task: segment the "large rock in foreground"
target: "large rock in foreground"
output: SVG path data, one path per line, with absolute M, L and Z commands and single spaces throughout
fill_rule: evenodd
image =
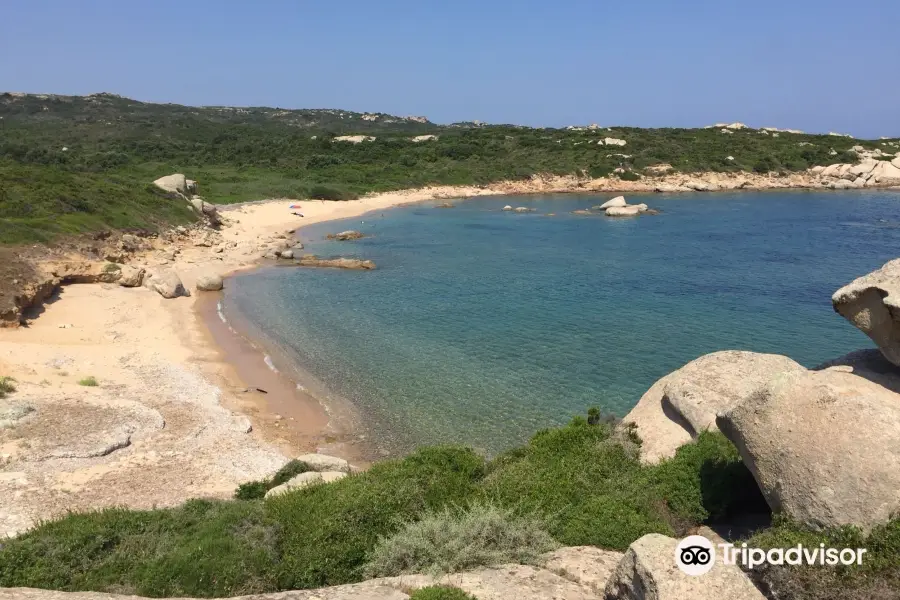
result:
M 854 524 L 866 531 L 889 520 L 900 508 L 900 396 L 876 383 L 850 373 L 828 369 L 817 372 L 795 373 L 775 381 L 717 418 L 718 427 L 738 448 L 745 464 L 752 472 L 770 507 L 808 526 L 819 528 Z
M 643 441 L 641 452 L 642 460 L 652 463 L 673 456 L 678 448 L 705 430 L 716 430 L 716 413 L 730 408 L 774 378 L 784 373 L 803 373 L 806 369 L 786 356 L 740 351 L 720 351 L 700 357 L 655 383 L 623 421 L 637 424 L 637 432 Z
M 763 596 L 737 565 L 727 565 L 718 559 L 710 572 L 695 577 L 684 573 L 676 566 L 675 555 L 678 540 L 659 534 L 648 534 L 632 543 L 605 587 L 605 600 L 763 600 Z
M 900 366 L 900 258 L 887 263 L 877 270 L 854 281 L 838 290 L 832 297 L 834 309 L 867 335 L 877 344 L 884 356 L 894 364 Z

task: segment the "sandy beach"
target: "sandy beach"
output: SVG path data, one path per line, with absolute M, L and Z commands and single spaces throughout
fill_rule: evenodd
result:
M 215 321 L 216 292 L 197 292 L 196 278 L 205 273 L 226 274 L 258 265 L 266 247 L 291 237 L 297 227 L 431 199 L 498 193 L 476 188 L 433 188 L 385 194 L 345 202 L 301 201 L 303 218 L 290 214 L 290 200 L 274 200 L 222 208 L 226 223 L 218 233 L 191 231 L 186 237 L 155 241 L 154 247 L 128 261 L 151 270 L 174 269 L 192 295 L 168 300 L 146 287 L 127 288 L 114 284 L 67 285 L 33 314 L 24 328 L 0 329 L 0 375 L 14 377 L 18 390 L 0 403 L 0 536 L 23 532 L 39 521 L 72 511 L 117 506 L 145 508 L 176 505 L 194 497 L 229 498 L 239 483 L 268 476 L 292 456 L 319 449 L 358 460 L 349 446 L 341 447 L 338 433 L 329 429 L 329 416 L 321 404 L 266 368 L 257 349 L 232 332 L 206 325 Z M 215 246 L 197 240 L 197 233 L 217 236 Z M 266 388 L 267 394 L 246 390 L 250 385 Z M 82 385 L 91 376 L 98 385 Z

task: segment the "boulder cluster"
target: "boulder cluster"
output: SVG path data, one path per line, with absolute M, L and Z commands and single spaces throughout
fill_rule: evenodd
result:
M 708 430 L 719 430 L 734 443 L 773 512 L 784 514 L 800 524 L 816 529 L 851 525 L 867 531 L 888 521 L 900 511 L 900 315 L 898 303 L 900 288 L 900 258 L 838 290 L 832 297 L 834 309 L 869 336 L 880 349 L 856 351 L 810 370 L 784 356 L 737 351 L 722 351 L 700 357 L 655 383 L 623 421 L 634 424 L 642 441 L 642 460 L 652 463 L 673 456 L 678 447 Z
M 868 151 L 859 145 L 852 149 L 857 152 L 861 162 L 854 164 L 833 164 L 829 166 L 817 166 L 810 169 L 813 174 L 819 175 L 827 181 L 827 186 L 836 189 L 848 189 L 870 187 L 881 187 L 900 186 L 900 153 L 894 154 L 888 154 L 879 149 Z
M 644 202 L 636 205 L 628 205 L 624 196 L 619 196 L 591 209 L 595 210 L 604 211 L 607 217 L 626 217 L 637 216 L 643 214 L 658 214 L 658 211 L 650 209 Z
M 184 199 L 197 214 L 206 219 L 211 226 L 218 227 L 221 223 L 221 218 L 215 205 L 207 202 L 197 194 L 198 189 L 198 185 L 196 181 L 187 179 L 184 174 L 174 174 L 162 177 L 154 181 L 154 185 L 163 190 L 171 194 L 176 194 Z

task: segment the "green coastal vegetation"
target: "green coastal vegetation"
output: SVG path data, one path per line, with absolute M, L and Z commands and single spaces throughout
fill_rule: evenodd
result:
M 503 180 L 522 180 L 535 174 L 613 176 L 635 181 L 669 164 L 672 172 L 795 172 L 812 166 L 854 161 L 853 145 L 891 150 L 896 140 L 862 141 L 840 136 L 766 132 L 741 128 L 726 134 L 719 129 L 643 129 L 627 127 L 559 129 L 468 123 L 437 125 L 425 120 L 331 110 L 285 110 L 274 108 L 197 107 L 144 103 L 107 93 L 83 97 L 0 94 L 0 240 L 7 244 L 51 240 L 57 237 L 108 228 L 143 229 L 185 222 L 193 217 L 183 203 L 149 184 L 161 176 L 180 171 L 201 183 L 201 194 L 213 203 L 224 204 L 278 197 L 344 200 L 368 193 L 438 184 L 481 185 Z M 372 136 L 374 140 L 355 143 L 334 139 L 346 135 Z M 626 146 L 596 144 L 607 138 L 626 140 Z M 415 143 L 413 136 L 432 135 L 437 138 Z
M 506 562 L 535 562 L 541 553 L 558 546 L 590 545 L 622 551 L 647 532 L 680 537 L 702 523 L 727 523 L 742 515 L 768 512 L 765 501 L 733 445 L 718 433 L 704 433 L 669 459 L 650 467 L 638 461 L 639 440 L 632 430 L 598 419 L 593 412 L 589 420 L 577 416 L 568 426 L 540 431 L 528 443 L 489 460 L 463 447 L 425 447 L 404 458 L 382 462 L 336 482 L 304 488 L 264 500 L 243 485 L 231 501 L 197 499 L 175 508 L 152 510 L 110 509 L 69 515 L 42 525 L 0 546 L 0 587 L 28 586 L 63 590 L 96 590 L 152 596 L 215 597 L 335 585 L 415 571 L 436 573 Z M 756 533 L 748 542 L 765 548 L 824 543 L 869 548 L 865 564 L 824 571 L 808 567 L 780 567 L 750 574 L 760 583 L 794 591 L 790 598 L 825 599 L 837 588 L 849 598 L 873 597 L 900 584 L 900 519 L 877 528 L 867 536 L 851 527 L 813 532 L 776 517 L 773 526 Z M 459 591 L 435 589 L 419 592 L 416 598 L 439 599 L 466 598 Z M 305 467 L 295 463 L 272 479 L 280 479 Z

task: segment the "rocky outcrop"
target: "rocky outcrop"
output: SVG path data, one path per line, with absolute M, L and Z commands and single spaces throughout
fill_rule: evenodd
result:
M 675 556 L 678 540 L 658 534 L 648 534 L 631 544 L 606 586 L 604 596 L 606 600 L 728 600 L 763 600 L 764 596 L 753 584 L 738 566 L 725 564 L 718 560 L 710 571 L 700 576 L 694 576 L 683 573 L 676 567 Z
M 351 469 L 349 463 L 345 460 L 340 458 L 322 454 L 314 453 L 310 454 L 305 454 L 297 457 L 296 460 L 304 463 L 314 471 L 322 472 L 331 471 L 349 473 Z
M 613 198 L 602 204 L 597 207 L 597 210 L 605 210 L 612 207 L 623 207 L 627 206 L 626 199 L 622 196 L 618 196 Z
M 832 303 L 835 310 L 872 339 L 877 345 L 886 358 L 894 364 L 900 366 L 900 258 L 887 263 L 877 270 L 854 281 L 838 290 L 832 297 Z
M 536 210 L 535 209 L 527 207 L 523 207 L 519 206 L 521 207 L 516 207 L 513 212 L 520 213 L 524 213 L 533 212 Z
M 223 278 L 218 273 L 203 273 L 197 277 L 196 284 L 196 288 L 201 291 L 219 291 L 223 289 Z
M 170 299 L 185 296 L 190 296 L 190 293 L 185 289 L 181 280 L 175 271 L 171 270 L 167 270 L 157 274 L 153 275 L 149 282 L 150 287 L 158 293 L 164 298 Z
M 818 366 L 813 370 L 828 370 L 849 373 L 865 378 L 900 395 L 900 369 L 888 361 L 878 349 L 864 349 L 848 353 L 841 357 L 826 362 Z
M 338 258 L 326 259 L 317 257 L 314 255 L 304 255 L 293 263 L 297 265 L 309 267 L 315 267 L 338 268 L 356 270 L 371 270 L 376 268 L 376 264 L 370 260 L 366 260 L 346 258 Z
M 718 414 L 717 425 L 738 448 L 745 464 L 753 474 L 770 507 L 805 525 L 816 528 L 856 525 L 866 531 L 888 520 L 900 507 L 900 395 L 863 377 L 833 369 L 794 373 L 773 380 L 739 404 Z
M 178 193 L 188 197 L 189 192 L 186 177 L 182 174 L 172 174 L 158 179 L 153 182 L 156 186 L 165 191 L 172 193 Z
M 216 207 L 197 195 L 198 185 L 196 181 L 187 179 L 183 174 L 174 174 L 162 177 L 154 181 L 154 185 L 170 194 L 175 194 L 183 198 L 194 211 L 200 216 L 206 219 L 211 226 L 217 227 L 222 224 L 221 218 Z
M 310 472 L 302 473 L 292 478 L 285 483 L 272 488 L 266 492 L 265 497 L 270 498 L 315 485 L 337 481 L 347 476 L 347 472 L 333 471 L 325 471 L 323 472 L 311 471 Z
M 634 206 L 614 207 L 606 208 L 605 215 L 611 217 L 627 217 L 640 215 L 642 211 L 640 207 L 633 205 Z
M 196 212 L 207 218 L 209 224 L 215 227 L 221 225 L 221 219 L 217 209 L 214 205 L 207 202 L 199 196 L 192 196 L 189 202 Z
M 825 186 L 834 189 L 854 189 L 864 187 L 883 187 L 900 186 L 900 154 L 889 154 L 880 149 L 868 150 L 861 146 L 856 146 L 852 149 L 859 155 L 859 162 L 855 164 L 842 163 L 825 166 L 814 166 L 808 172 L 822 177 Z
M 542 564 L 544 568 L 567 579 L 590 587 L 599 594 L 603 591 L 607 583 L 623 558 L 623 553 L 601 549 L 589 546 L 581 547 L 565 547 L 548 553 L 543 556 Z
M 141 287 L 145 273 L 145 269 L 128 265 L 123 265 L 121 269 L 120 277 L 118 281 L 118 285 L 125 287 Z
M 346 241 L 360 239 L 366 236 L 360 232 L 353 230 L 349 230 L 334 234 L 328 234 L 325 239 L 340 241 Z
M 636 406 L 622 421 L 637 424 L 637 433 L 642 438 L 641 457 L 643 461 L 651 463 L 673 456 L 678 447 L 688 442 L 705 430 L 716 430 L 716 413 L 730 408 L 773 379 L 788 373 L 803 373 L 806 369 L 788 357 L 742 351 L 720 351 L 700 357 L 656 382 L 642 397 Z

